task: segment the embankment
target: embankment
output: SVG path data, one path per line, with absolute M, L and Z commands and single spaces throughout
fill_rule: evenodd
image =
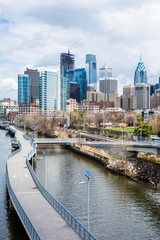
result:
M 135 181 L 143 181 L 152 184 L 155 188 L 160 188 L 160 164 L 151 161 L 140 159 L 125 159 L 121 160 L 109 155 L 102 150 L 83 145 L 77 144 L 73 144 L 69 147 L 73 150 L 81 154 L 97 160 L 103 164 L 106 168 L 119 174 L 125 175 Z

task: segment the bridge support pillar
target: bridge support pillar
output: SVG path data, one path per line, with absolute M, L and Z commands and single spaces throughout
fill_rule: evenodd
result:
M 157 157 L 160 157 L 160 149 L 158 147 L 157 150 Z
M 136 151 L 126 151 L 126 158 L 137 158 L 138 154 L 138 152 Z

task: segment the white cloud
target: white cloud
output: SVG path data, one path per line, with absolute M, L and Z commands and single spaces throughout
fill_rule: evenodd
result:
M 66 1 L 62 0 L 37 0 L 33 1 L 29 0 L 25 2 L 20 0 L 6 0 L 0 3 L 0 71 L 1 75 L 0 86 L 2 90 L 2 84 L 11 83 L 4 87 L 6 93 L 6 97 L 17 91 L 17 74 L 23 72 L 28 64 L 36 67 L 52 65 L 58 68 L 60 52 L 67 51 L 68 48 L 72 48 L 71 52 L 75 54 L 76 58 L 76 67 L 85 67 L 85 53 L 95 53 L 97 57 L 98 67 L 106 63 L 113 67 L 114 76 L 119 78 L 119 85 L 121 89 L 125 83 L 133 83 L 134 72 L 139 60 L 139 53 L 142 52 L 143 59 L 148 74 L 149 82 L 158 82 L 158 77 L 160 74 L 160 51 L 159 44 L 160 34 L 159 30 L 160 22 L 160 4 L 158 0 L 143 0 L 139 1 L 113 0 L 82 0 L 78 2 L 73 0 Z M 4 91 L 0 90 L 0 99 L 4 95 Z

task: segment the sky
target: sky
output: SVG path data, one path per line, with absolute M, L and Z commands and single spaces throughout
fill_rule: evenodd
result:
M 70 48 L 70 52 L 75 55 L 75 62 L 76 68 L 85 67 L 85 55 L 89 53 L 96 55 L 98 68 L 103 65 L 107 65 L 113 68 L 113 76 L 118 79 L 118 85 L 120 95 L 124 84 L 133 84 L 134 80 L 134 73 L 140 58 L 140 52 L 142 55 L 142 59 L 146 68 L 148 77 L 148 82 L 153 84 L 157 83 L 160 75 L 160 0 L 154 0 L 83 0 L 79 1 L 71 0 L 26 0 L 0 0 L 0 99 L 7 97 L 17 100 L 17 75 L 23 73 L 26 67 L 36 68 L 49 67 L 59 69 L 60 53 L 67 52 Z

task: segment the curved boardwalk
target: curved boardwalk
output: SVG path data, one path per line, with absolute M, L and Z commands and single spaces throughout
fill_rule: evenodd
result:
M 16 154 L 9 159 L 7 163 L 8 169 L 8 175 L 10 184 L 15 194 L 22 206 L 30 220 L 34 226 L 39 235 L 41 239 L 46 240 L 63 240 L 63 239 L 67 240 L 71 239 L 75 240 L 78 239 L 82 239 L 78 235 L 69 225 L 59 214 L 48 202 L 42 195 L 35 184 L 29 171 L 26 164 L 26 157 L 29 152 L 33 149 L 29 141 L 25 140 L 21 131 L 16 130 L 16 135 L 17 139 L 22 145 L 21 151 Z

